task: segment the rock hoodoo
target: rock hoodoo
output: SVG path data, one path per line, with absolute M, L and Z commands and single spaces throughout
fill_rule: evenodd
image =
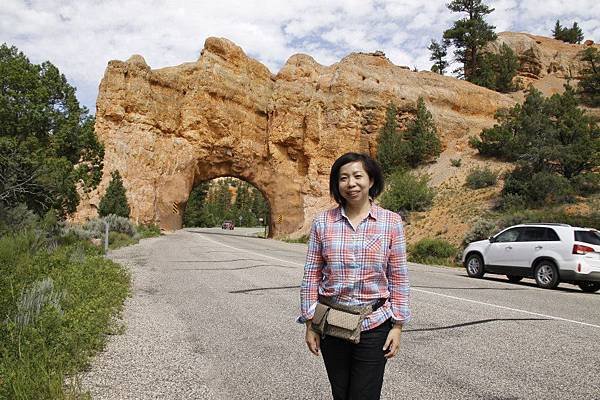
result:
M 393 101 L 400 110 L 399 122 L 412 117 L 416 101 L 420 95 L 435 118 L 444 147 L 453 148 L 494 123 L 493 115 L 497 108 L 513 106 L 514 99 L 454 78 L 427 72 L 416 72 L 394 65 L 381 53 L 363 54 L 353 53 L 332 66 L 322 66 L 309 56 L 300 54 L 292 56 L 276 76 L 263 65 L 245 55 L 241 48 L 226 39 L 208 38 L 198 61 L 154 70 L 138 54 L 125 61 L 110 61 L 99 89 L 96 118 L 96 131 L 105 148 L 104 177 L 98 189 L 83 199 L 75 218 L 80 220 L 96 216 L 96 207 L 109 182 L 111 171 L 117 170 L 121 173 L 131 209 L 131 218 L 140 223 L 157 223 L 167 231 L 181 228 L 182 214 L 191 190 L 197 183 L 223 176 L 233 176 L 250 182 L 263 193 L 271 207 L 271 233 L 278 237 L 306 232 L 314 215 L 331 203 L 328 192 L 328 173 L 333 160 L 346 151 L 360 151 L 375 155 L 378 130 L 383 122 L 387 104 Z

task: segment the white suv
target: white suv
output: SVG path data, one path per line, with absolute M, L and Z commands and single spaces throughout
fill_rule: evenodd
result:
M 534 278 L 539 287 L 553 289 L 561 282 L 576 284 L 585 292 L 595 292 L 600 290 L 600 232 L 594 229 L 574 227 L 564 224 L 539 223 L 541 224 L 524 224 L 512 226 L 487 239 L 470 243 L 463 252 L 462 261 L 470 277 L 481 278 L 485 273 L 506 274 L 510 282 L 518 282 L 524 277 Z

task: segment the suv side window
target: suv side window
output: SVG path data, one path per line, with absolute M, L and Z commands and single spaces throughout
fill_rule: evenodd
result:
M 580 231 L 575 231 L 575 240 L 581 242 L 587 243 L 595 245 L 600 245 L 600 232 L 592 230 L 578 230 Z
M 520 228 L 513 228 L 503 232 L 497 236 L 496 235 L 495 242 L 516 242 L 519 236 L 519 235 L 523 229 L 523 228 L 518 227 Z
M 536 241 L 560 241 L 559 237 L 553 229 L 544 227 L 527 227 L 523 233 L 519 241 L 527 242 Z

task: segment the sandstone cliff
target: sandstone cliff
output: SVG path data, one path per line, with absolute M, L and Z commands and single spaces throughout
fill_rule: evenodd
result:
M 394 65 L 380 53 L 369 54 L 353 53 L 332 66 L 323 66 L 307 55 L 293 55 L 275 76 L 265 66 L 245 55 L 241 48 L 226 39 L 208 38 L 198 61 L 154 70 L 137 54 L 126 61 L 110 61 L 101 84 L 97 104 L 96 131 L 105 146 L 105 166 L 103 179 L 98 190 L 83 198 L 75 218 L 81 220 L 95 216 L 100 195 L 105 191 L 112 171 L 116 169 L 121 172 L 132 212 L 130 217 L 139 223 L 157 222 L 166 231 L 181 228 L 181 216 L 191 189 L 200 182 L 223 176 L 234 176 L 254 184 L 267 198 L 272 211 L 271 232 L 276 236 L 296 235 L 307 231 L 314 214 L 331 204 L 328 193 L 328 173 L 333 160 L 346 151 L 361 151 L 375 154 L 378 129 L 382 124 L 387 104 L 393 101 L 399 108 L 398 120 L 401 124 L 412 117 L 417 99 L 422 96 L 435 119 L 445 150 L 437 163 L 423 169 L 431 174 L 433 185 L 453 187 L 462 184 L 460 171 L 449 167 L 451 157 L 463 157 L 463 170 L 476 163 L 481 163 L 465 145 L 469 137 L 494 124 L 494 114 L 498 107 L 509 107 L 515 104 L 515 99 L 460 80 L 427 72 L 416 72 Z M 446 227 L 466 222 L 460 213 L 454 216 L 440 210 L 447 210 L 453 198 L 448 198 L 430 212 Z M 430 231 L 431 227 L 414 225 L 412 235 L 419 237 Z M 456 234 L 453 230 L 443 229 L 441 234 L 451 238 Z

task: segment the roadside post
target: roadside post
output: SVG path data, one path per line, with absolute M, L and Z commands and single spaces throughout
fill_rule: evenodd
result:
M 109 236 L 109 223 L 105 220 L 103 218 L 102 222 L 103 221 L 105 227 L 104 244 L 104 254 L 107 254 L 108 250 Z

